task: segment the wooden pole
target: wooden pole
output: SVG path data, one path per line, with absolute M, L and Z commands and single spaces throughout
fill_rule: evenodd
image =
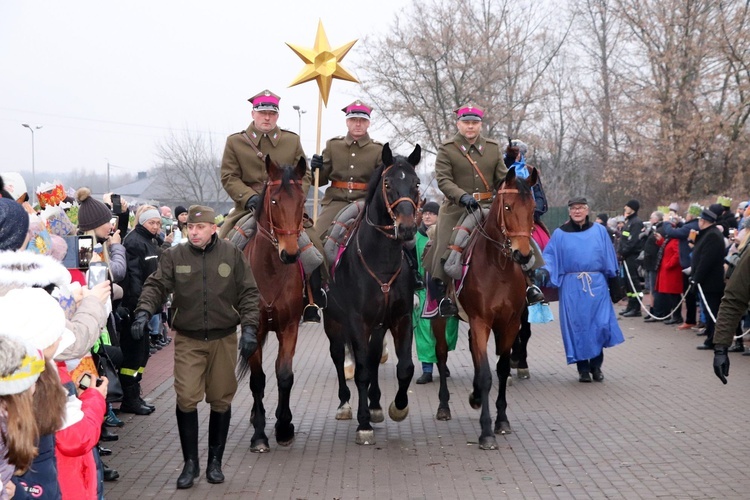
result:
M 319 98 L 317 118 L 317 127 L 316 150 L 316 154 L 321 154 L 322 113 L 323 107 L 323 98 L 321 93 L 319 93 Z M 314 195 L 313 218 L 314 223 L 317 221 L 319 200 L 319 169 L 316 169 L 314 175 Z

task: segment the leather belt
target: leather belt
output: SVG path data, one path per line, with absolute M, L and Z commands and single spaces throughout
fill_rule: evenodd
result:
M 331 187 L 336 188 L 347 189 L 351 191 L 354 190 L 367 190 L 368 184 L 366 183 L 355 182 L 345 181 L 331 181 Z
M 490 192 L 485 192 L 481 193 L 475 192 L 476 193 L 472 193 L 472 196 L 475 200 L 480 201 L 491 199 L 494 195 Z

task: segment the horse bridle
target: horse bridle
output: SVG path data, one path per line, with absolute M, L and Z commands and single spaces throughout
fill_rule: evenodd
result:
M 531 231 L 508 231 L 507 228 L 504 215 L 505 211 L 505 204 L 504 195 L 509 194 L 521 194 L 517 188 L 512 189 L 502 188 L 497 190 L 497 196 L 499 196 L 499 213 L 497 217 L 497 223 L 503 237 L 503 241 L 499 241 L 493 238 L 487 233 L 482 224 L 477 224 L 477 231 L 486 239 L 500 249 L 501 252 L 509 259 L 511 255 L 511 236 L 518 236 L 531 238 Z
M 398 237 L 398 227 L 395 223 L 397 218 L 393 211 L 393 208 L 403 201 L 407 201 L 414 207 L 416 220 L 417 203 L 415 203 L 413 199 L 403 196 L 391 203 L 389 203 L 386 190 L 385 181 L 385 177 L 388 172 L 394 165 L 394 163 L 384 169 L 381 175 L 382 196 L 386 205 L 387 211 L 394 224 L 390 225 L 379 225 L 372 222 L 369 217 L 369 205 L 364 218 L 367 223 L 378 230 L 390 239 L 396 240 Z
M 296 230 L 284 229 L 275 225 L 273 219 L 273 215 L 271 209 L 271 197 L 269 191 L 268 193 L 270 187 L 277 186 L 282 184 L 282 180 L 275 180 L 273 181 L 266 181 L 266 186 L 264 196 L 264 212 L 268 214 L 268 216 L 270 231 L 266 230 L 259 222 L 257 226 L 259 234 L 263 235 L 266 239 L 272 243 L 277 250 L 278 248 L 278 240 L 276 235 L 282 236 L 293 235 L 299 237 L 303 229 L 302 221 Z M 289 180 L 290 184 L 300 186 L 300 190 L 302 185 L 301 181 L 295 180 Z

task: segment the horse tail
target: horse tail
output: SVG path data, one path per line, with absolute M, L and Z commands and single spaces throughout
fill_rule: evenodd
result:
M 236 369 L 236 375 L 238 383 L 242 381 L 246 377 L 250 370 L 250 365 L 249 360 L 244 357 L 240 355 L 238 358 Z

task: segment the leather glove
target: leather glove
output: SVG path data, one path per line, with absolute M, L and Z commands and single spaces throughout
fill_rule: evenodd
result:
M 258 347 L 257 336 L 257 327 L 250 325 L 243 325 L 241 331 L 240 346 L 240 354 L 245 359 L 249 359 L 254 354 Z
M 470 214 L 480 208 L 478 201 L 474 197 L 467 193 L 462 195 L 459 201 L 460 205 L 464 206 Z
M 311 158 L 311 162 L 310 167 L 311 173 L 314 174 L 316 170 L 318 170 L 322 168 L 323 164 L 323 159 L 322 155 L 313 154 Z
M 139 309 L 136 313 L 130 329 L 131 337 L 135 340 L 141 340 L 145 335 L 146 331 L 146 327 L 149 321 L 151 315 L 147 312 Z
M 245 205 L 245 209 L 248 210 L 255 211 L 257 207 L 258 199 L 259 198 L 257 194 L 256 195 L 252 195 L 247 201 Z
M 730 362 L 728 356 L 728 347 L 715 347 L 714 352 L 713 368 L 717 377 L 721 380 L 723 384 L 727 384 L 727 377 L 729 372 Z

